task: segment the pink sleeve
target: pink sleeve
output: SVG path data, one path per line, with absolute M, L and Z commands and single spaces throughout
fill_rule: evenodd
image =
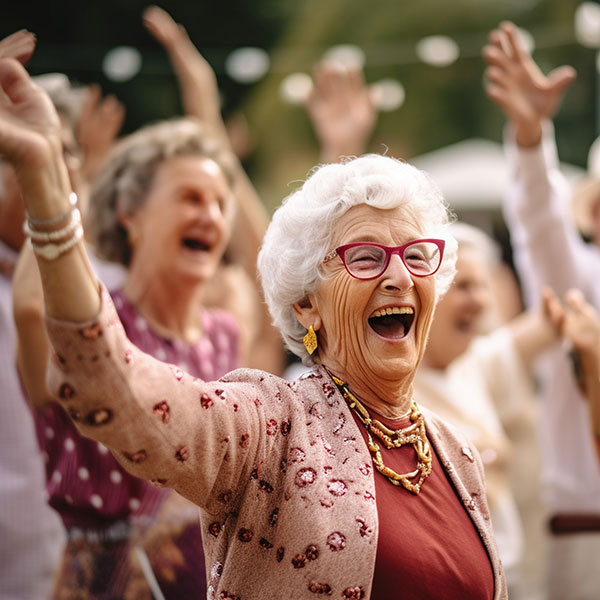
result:
M 171 487 L 200 506 L 206 506 L 217 479 L 221 488 L 236 490 L 241 483 L 248 481 L 252 463 L 262 436 L 264 403 L 258 400 L 258 394 L 275 396 L 264 392 L 270 382 L 258 385 L 258 381 L 204 382 L 181 371 L 178 367 L 161 362 L 140 351 L 127 338 L 109 295 L 102 286 L 101 295 L 102 307 L 97 319 L 86 323 L 73 323 L 47 319 L 47 326 L 55 353 L 48 374 L 50 388 L 75 423 L 81 434 L 101 442 L 110 448 L 119 462 L 133 474 L 162 487 Z

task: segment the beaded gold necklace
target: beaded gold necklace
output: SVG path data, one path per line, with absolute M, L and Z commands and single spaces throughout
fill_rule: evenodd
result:
M 426 434 L 424 418 L 415 401 L 411 402 L 410 418 L 411 424 L 407 427 L 397 430 L 390 429 L 376 419 L 371 418 L 369 412 L 350 390 L 344 381 L 327 371 L 342 394 L 348 405 L 355 412 L 367 431 L 368 441 L 368 446 L 374 466 L 383 475 L 393 484 L 397 486 L 401 485 L 410 492 L 419 495 L 424 480 L 432 473 L 432 457 L 431 448 Z M 411 443 L 417 455 L 417 463 L 414 471 L 403 474 L 399 474 L 384 465 L 379 444 L 374 441 L 371 433 L 381 440 L 387 449 L 397 448 Z

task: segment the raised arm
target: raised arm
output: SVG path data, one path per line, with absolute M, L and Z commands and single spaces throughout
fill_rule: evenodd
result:
M 13 312 L 17 334 L 17 348 L 16 357 L 19 374 L 28 399 L 34 407 L 40 409 L 47 403 L 54 400 L 47 386 L 46 376 L 51 352 L 51 348 L 44 321 L 44 300 L 40 276 L 33 251 L 29 245 L 25 244 L 22 250 L 13 276 L 12 287 Z
M 363 71 L 360 67 L 347 66 L 324 60 L 316 66 L 313 78 L 313 88 L 306 102 L 306 109 L 313 126 L 314 131 L 320 146 L 322 163 L 337 162 L 344 156 L 355 156 L 364 153 L 377 122 L 377 110 L 368 87 L 365 83 Z
M 184 27 L 176 23 L 167 12 L 156 6 L 147 8 L 143 15 L 144 24 L 150 32 L 166 50 L 176 74 L 186 114 L 196 117 L 207 125 L 228 149 L 232 149 L 220 111 L 220 100 L 216 77 L 213 70 L 191 41 Z M 234 166 L 235 173 L 234 192 L 237 199 L 237 212 L 230 243 L 226 251 L 226 257 L 229 262 L 243 267 L 251 281 L 257 285 L 256 259 L 269 219 L 264 206 L 240 163 L 236 160 Z M 264 302 L 260 302 L 255 320 L 259 322 L 258 333 L 250 344 L 251 350 L 245 364 L 275 373 L 282 372 L 284 364 L 283 346 L 279 334 L 271 324 L 271 320 Z M 228 307 L 241 314 L 247 312 L 243 308 L 238 311 Z
M 219 136 L 224 142 L 228 143 L 226 130 L 221 116 L 220 99 L 215 73 L 210 65 L 203 57 L 190 39 L 183 25 L 176 23 L 168 13 L 157 6 L 150 6 L 143 12 L 143 21 L 146 28 L 163 47 L 168 55 L 179 84 L 184 111 L 187 115 L 196 117 L 211 128 L 214 134 Z
M 575 73 L 571 67 L 562 67 L 553 71 L 547 76 L 543 75 L 522 42 L 515 26 L 510 23 L 505 23 L 490 35 L 490 44 L 485 47 L 483 53 L 488 66 L 486 92 L 505 114 L 508 124 L 505 140 L 511 178 L 503 209 L 510 232 L 517 266 L 530 305 L 538 302 L 543 287 L 548 284 L 562 296 L 570 287 L 578 287 L 590 294 L 589 254 L 576 228 L 569 208 L 571 192 L 570 188 L 560 171 L 550 118 L 554 115 L 566 91 L 575 78 Z

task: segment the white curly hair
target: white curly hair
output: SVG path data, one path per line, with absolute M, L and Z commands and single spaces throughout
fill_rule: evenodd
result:
M 322 259 L 331 249 L 333 235 L 338 219 L 354 205 L 365 204 L 381 209 L 391 209 L 402 206 L 411 213 L 423 232 L 423 236 L 444 239 L 446 243 L 442 265 L 434 276 L 436 281 L 436 302 L 447 290 L 455 274 L 456 252 L 457 245 L 448 228 L 454 218 L 440 191 L 427 174 L 403 161 L 381 155 L 369 154 L 340 163 L 316 167 L 301 187 L 285 198 L 282 204 L 275 212 L 265 235 L 258 259 L 258 267 L 265 297 L 275 326 L 279 329 L 287 347 L 307 365 L 313 364 L 313 360 L 304 347 L 302 340 L 307 330 L 296 319 L 292 306 L 316 290 L 319 283 L 324 278 L 321 268 Z

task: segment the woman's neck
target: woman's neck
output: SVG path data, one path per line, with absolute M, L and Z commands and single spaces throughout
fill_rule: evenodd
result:
M 377 381 L 368 381 L 373 378 L 358 378 L 344 373 L 343 369 L 334 367 L 330 368 L 326 365 L 322 365 L 331 373 L 343 381 L 351 393 L 369 410 L 373 410 L 381 416 L 390 419 L 397 419 L 405 416 L 410 410 L 413 397 L 413 379 L 412 375 L 400 380 L 383 380 L 377 377 Z M 362 379 L 370 382 L 365 384 Z
M 189 284 L 179 281 L 176 285 L 172 280 L 156 275 L 152 277 L 143 276 L 136 270 L 131 270 L 123 287 L 123 292 L 126 298 L 147 321 L 156 332 L 165 337 L 173 339 L 179 339 L 191 343 L 197 342 L 203 334 L 201 316 L 201 304 L 202 284 Z

